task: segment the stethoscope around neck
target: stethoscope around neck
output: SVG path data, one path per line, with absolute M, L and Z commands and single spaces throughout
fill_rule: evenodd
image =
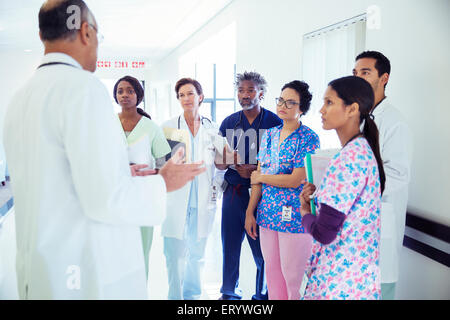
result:
M 235 124 L 233 128 L 233 130 L 235 130 L 241 125 L 243 130 L 242 122 L 243 116 L 244 111 L 240 111 L 240 115 L 239 119 Z M 258 122 L 257 130 L 259 130 L 264 113 L 264 108 L 261 107 L 261 111 L 260 118 Z
M 204 124 L 204 120 L 208 121 L 211 124 L 212 123 L 210 119 L 206 118 L 207 117 L 200 116 L 201 122 L 202 127 Z M 181 125 L 180 127 L 181 121 L 180 123 L 181 119 L 181 114 L 178 118 L 178 129 L 181 129 Z

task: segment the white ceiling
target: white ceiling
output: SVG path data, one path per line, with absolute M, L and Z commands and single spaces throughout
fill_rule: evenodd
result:
M 103 53 L 119 55 L 145 56 L 151 64 L 164 57 L 205 24 L 233 0 L 85 0 L 96 18 L 100 31 L 104 35 L 105 39 L 100 48 L 99 53 Z M 38 11 L 44 0 L 0 0 L 0 51 L 7 50 L 41 50 L 42 46 L 39 40 L 38 31 Z

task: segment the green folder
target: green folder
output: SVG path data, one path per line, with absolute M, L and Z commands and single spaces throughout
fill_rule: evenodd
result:
M 311 154 L 307 153 L 306 156 L 306 169 L 307 181 L 312 184 L 314 183 L 313 180 L 313 175 L 311 159 Z M 311 213 L 314 215 L 316 215 L 316 208 L 314 203 L 314 199 L 311 199 L 310 202 L 311 209 Z

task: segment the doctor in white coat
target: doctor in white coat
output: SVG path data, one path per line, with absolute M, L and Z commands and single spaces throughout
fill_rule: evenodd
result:
M 17 248 L 16 264 L 19 298 L 24 299 L 147 299 L 145 271 L 139 226 L 160 224 L 165 217 L 166 192 L 176 190 L 202 171 L 197 164 L 181 165 L 171 161 L 156 175 L 133 177 L 150 173 L 136 171 L 140 166 L 129 168 L 127 149 L 106 88 L 92 73 L 96 68 L 98 41 L 97 22 L 82 0 L 46 1 L 39 12 L 40 37 L 45 47 L 45 54 L 40 65 L 31 78 L 12 100 L 5 117 L 4 141 L 15 202 Z M 71 16 L 80 12 L 78 27 L 73 29 Z
M 366 51 L 357 56 L 353 74 L 363 78 L 371 84 L 375 94 L 375 105 L 371 112 L 379 131 L 379 143 L 381 156 L 386 176 L 386 186 L 382 197 L 381 222 L 380 261 L 382 300 L 395 300 L 395 289 L 399 276 L 399 258 L 403 243 L 408 196 L 408 187 L 410 179 L 410 170 L 412 154 L 412 134 L 399 110 L 392 106 L 385 95 L 385 87 L 389 81 L 390 69 L 390 61 L 381 53 L 374 51 Z
M 216 209 L 216 202 L 220 186 L 215 180 L 215 168 L 214 161 L 217 150 L 223 150 L 225 140 L 219 135 L 219 129 L 217 125 L 199 114 L 199 108 L 204 97 L 200 83 L 194 79 L 184 78 L 178 81 L 175 87 L 176 93 L 184 112 L 180 115 L 164 123 L 161 127 L 185 130 L 189 132 L 191 150 L 190 158 L 185 161 L 204 161 L 207 171 L 179 190 L 168 194 L 167 205 L 167 216 L 163 223 L 161 232 L 164 239 L 164 251 L 168 272 L 169 288 L 168 299 L 173 300 L 193 300 L 201 298 L 201 271 L 207 238 L 212 228 Z

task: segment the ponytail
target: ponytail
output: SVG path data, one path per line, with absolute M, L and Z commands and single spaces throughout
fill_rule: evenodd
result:
M 381 194 L 383 194 L 385 188 L 385 184 L 386 178 L 380 151 L 379 142 L 379 132 L 375 122 L 372 114 L 366 114 L 364 121 L 365 121 L 363 129 L 363 134 L 370 146 L 375 156 L 377 162 L 380 180 L 381 190 Z
M 139 114 L 150 119 L 151 119 L 151 116 L 144 111 L 143 109 L 139 108 L 137 108 L 137 110 L 138 114 Z

